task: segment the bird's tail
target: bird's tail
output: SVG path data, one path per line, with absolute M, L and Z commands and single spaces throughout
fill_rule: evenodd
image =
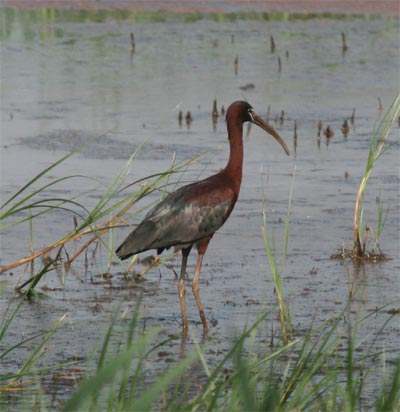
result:
M 152 248 L 154 228 L 150 223 L 146 222 L 142 222 L 134 231 L 130 233 L 122 243 L 116 250 L 116 255 L 122 260 L 126 259 L 136 254 L 143 252 Z
M 137 253 L 133 252 L 127 250 L 125 242 L 124 242 L 117 248 L 115 252 L 119 259 L 123 260 L 127 259 Z

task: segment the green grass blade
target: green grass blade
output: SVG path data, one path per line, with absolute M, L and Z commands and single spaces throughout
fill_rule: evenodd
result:
M 197 357 L 196 352 L 180 361 L 177 365 L 171 368 L 154 383 L 149 389 L 145 390 L 143 394 L 136 399 L 130 406 L 132 411 L 136 411 L 140 412 L 145 411 L 153 411 L 152 406 L 155 400 L 157 400 L 161 395 L 164 389 L 170 386 L 177 381 Z
M 63 322 L 67 315 L 63 314 L 58 320 L 55 324 L 46 334 L 44 339 L 40 343 L 33 351 L 23 365 L 16 374 L 16 379 L 20 377 L 25 375 L 36 363 L 41 356 L 43 352 L 42 350 L 46 344 L 52 336 L 58 329 Z
M 82 147 L 79 147 L 56 161 L 42 171 L 33 178 L 25 185 L 20 189 L 3 204 L 0 208 L 1 211 L 4 208 L 20 195 L 22 193 L 31 186 L 42 177 L 50 171 L 69 158 L 80 151 Z
M 400 358 L 396 361 L 396 365 L 393 371 L 391 379 L 389 383 L 383 386 L 381 394 L 376 403 L 376 412 L 397 411 L 400 409 Z
M 106 384 L 110 384 L 116 376 L 119 373 L 130 364 L 133 356 L 138 353 L 146 346 L 147 342 L 157 334 L 157 330 L 153 330 L 148 332 L 145 336 L 140 337 L 135 340 L 135 344 L 131 345 L 129 348 L 110 359 L 108 359 L 107 363 L 102 363 L 102 368 L 92 377 L 83 382 L 76 391 L 66 403 L 63 408 L 64 411 L 74 411 L 81 410 L 87 407 L 88 401 L 102 389 Z

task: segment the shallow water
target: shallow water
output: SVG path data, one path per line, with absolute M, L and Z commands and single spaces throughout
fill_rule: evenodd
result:
M 399 145 L 392 146 L 375 166 L 365 197 L 366 220 L 375 228 L 377 220 L 376 196 L 380 196 L 388 212 L 380 247 L 391 259 L 383 263 L 354 266 L 329 257 L 345 244 L 351 246 L 354 200 L 365 167 L 371 134 L 379 118 L 378 96 L 386 111 L 398 92 L 399 74 L 398 22 L 387 18 L 338 20 L 216 22 L 207 20 L 190 23 L 121 21 L 110 18 L 100 22 L 45 18 L 27 19 L 23 13 L 2 11 L 1 48 L 1 204 L 44 168 L 80 144 L 87 143 L 81 152 L 51 171 L 45 182 L 75 173 L 97 179 L 101 184 L 82 178 L 63 182 L 46 192 L 48 197 L 78 197 L 88 210 L 96 204 L 137 146 L 148 139 L 134 161 L 126 183 L 168 169 L 175 155 L 178 162 L 208 151 L 181 179 L 190 180 L 209 175 L 225 165 L 228 150 L 225 123 L 221 117 L 213 131 L 211 112 L 213 98 L 226 107 L 234 100 L 247 99 L 262 116 L 270 105 L 272 119 L 285 110 L 285 122 L 272 123 L 293 150 L 293 127 L 297 120 L 298 148 L 289 159 L 275 141 L 253 126 L 246 140 L 243 184 L 239 200 L 228 222 L 214 237 L 205 258 L 201 278 L 201 294 L 207 317 L 211 322 L 210 341 L 209 363 L 213 363 L 226 350 L 236 331 L 265 311 L 271 311 L 268 321 L 277 329 L 276 297 L 262 237 L 262 192 L 265 185 L 269 228 L 274 230 L 278 259 L 282 259 L 284 223 L 293 173 L 295 178 L 289 241 L 283 293 L 289 303 L 295 335 L 300 337 L 310 326 L 342 311 L 348 299 L 347 269 L 358 288 L 351 308 L 359 319 L 386 304 L 390 306 L 365 321 L 360 329 L 360 351 L 367 351 L 369 343 L 376 338 L 374 350 L 398 348 L 399 322 L 395 317 L 383 333 L 380 328 L 389 317 L 387 310 L 399 307 L 400 286 L 399 279 Z M 111 269 L 111 278 L 104 281 L 99 275 L 107 271 L 108 252 L 101 246 L 85 272 L 83 256 L 75 261 L 69 273 L 48 273 L 39 284 L 50 298 L 22 305 L 17 321 L 2 346 L 51 327 L 60 316 L 68 312 L 67 325 L 51 339 L 56 348 L 48 353 L 45 362 L 60 362 L 80 357 L 84 368 L 87 357 L 102 338 L 110 318 L 120 301 L 129 314 L 142 294 L 141 317 L 144 327 L 162 326 L 164 336 L 180 333 L 177 282 L 172 271 L 163 266 L 146 274 L 144 282 L 124 281 L 124 267 L 115 261 Z M 33 243 L 36 251 L 67 234 L 73 227 L 72 215 L 60 211 L 34 220 Z M 27 223 L 2 232 L 0 265 L 5 266 L 29 254 L 30 229 Z M 1 275 L 0 313 L 4 313 L 14 296 L 14 287 L 29 276 L 30 268 L 19 268 Z M 202 336 L 196 307 L 190 291 L 187 296 L 189 321 L 198 339 Z M 2 370 L 14 371 L 30 348 L 26 346 L 2 363 Z M 317 121 L 332 127 L 335 134 L 328 145 L 324 136 L 317 146 Z M 190 129 L 178 127 L 178 110 L 191 111 L 193 119 Z M 346 139 L 340 131 L 344 119 L 349 119 L 355 107 L 355 120 Z M 340 32 L 346 32 L 349 50 L 342 55 Z M 169 358 L 177 359 L 180 344 L 171 342 Z M 275 54 L 270 54 L 269 37 L 272 33 L 278 46 Z M 135 33 L 136 52 L 130 55 L 130 31 Z M 114 244 L 121 242 L 129 229 L 119 229 Z M 399 129 L 396 123 L 389 140 L 398 141 Z M 194 272 L 195 253 L 189 259 L 188 273 Z M 238 75 L 234 73 L 234 57 L 239 56 Z M 145 206 L 157 198 L 153 195 L 138 206 Z M 239 88 L 251 82 L 255 88 L 245 91 Z M 170 261 L 178 272 L 180 257 Z M 69 254 L 83 243 L 69 245 Z M 388 352 L 387 362 L 399 354 Z M 278 55 L 282 62 L 282 72 L 278 72 Z M 136 224 L 141 215 L 130 218 Z

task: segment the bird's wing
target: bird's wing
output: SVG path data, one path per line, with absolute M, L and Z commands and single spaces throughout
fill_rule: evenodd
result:
M 153 208 L 145 217 L 141 224 L 129 235 L 117 251 L 118 256 L 122 258 L 150 249 L 160 249 L 178 245 L 189 244 L 212 234 L 221 227 L 229 215 L 236 200 L 230 190 L 226 188 L 222 190 L 206 180 L 185 186 L 170 194 Z
M 156 228 L 157 235 L 155 240 L 157 244 L 157 248 L 192 242 L 210 235 L 220 228 L 227 218 L 232 208 L 232 197 L 225 191 L 223 194 L 218 188 L 208 184 L 200 182 L 195 184 L 186 186 L 173 193 L 168 196 L 161 202 L 147 215 L 145 220 L 153 223 Z

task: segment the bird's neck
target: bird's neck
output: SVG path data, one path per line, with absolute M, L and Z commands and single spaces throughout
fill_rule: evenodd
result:
M 224 170 L 224 172 L 229 178 L 235 187 L 236 191 L 239 192 L 240 187 L 242 179 L 243 153 L 243 123 L 242 122 L 238 123 L 228 124 L 228 131 L 230 148 L 230 152 L 229 159 L 227 165 Z

